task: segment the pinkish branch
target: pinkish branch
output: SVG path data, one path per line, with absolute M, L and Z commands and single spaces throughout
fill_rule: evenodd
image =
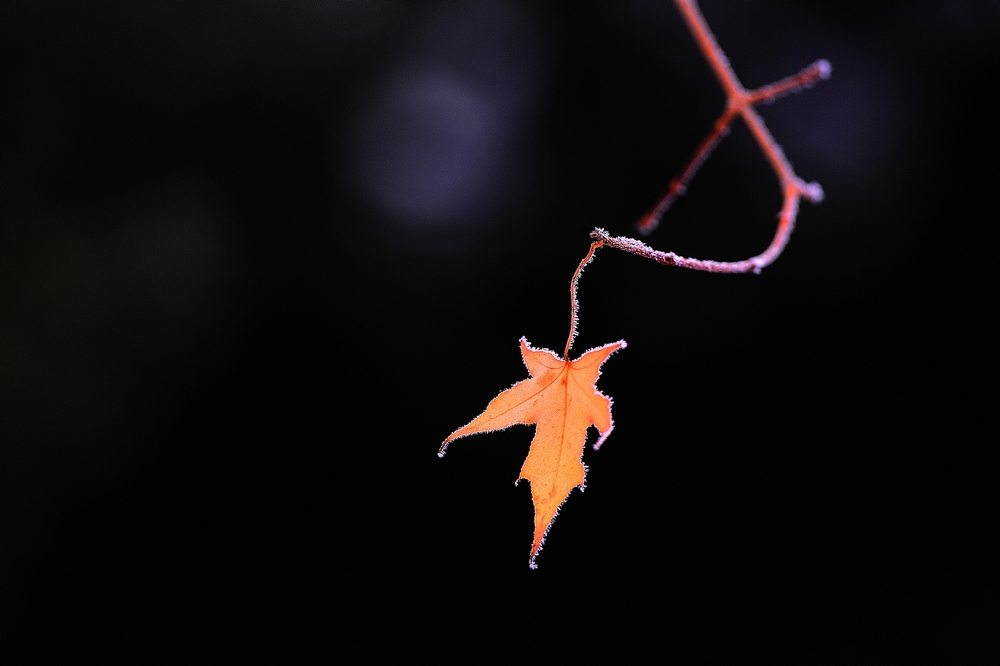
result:
M 727 132 L 732 121 L 738 116 L 742 117 L 778 177 L 784 196 L 784 202 L 774 237 L 765 252 L 743 261 L 723 262 L 682 257 L 671 252 L 658 252 L 638 241 L 622 237 L 613 238 L 601 229 L 595 230 L 590 236 L 603 239 L 607 245 L 653 259 L 663 264 L 713 272 L 758 272 L 777 258 L 785 247 L 794 225 L 801 197 L 818 204 L 823 198 L 823 190 L 817 182 L 806 183 L 798 177 L 754 108 L 755 104 L 772 102 L 781 97 L 811 86 L 819 80 L 829 78 L 832 68 L 826 60 L 819 60 L 797 74 L 748 92 L 739 81 L 693 0 L 675 0 L 678 9 L 727 96 L 727 107 L 676 178 L 671 181 L 667 193 L 640 220 L 637 226 L 641 234 L 648 235 L 657 227 L 662 216 L 679 196 L 685 192 L 689 182 Z
M 574 273 L 570 288 L 571 304 L 571 326 L 564 353 L 566 360 L 575 336 L 578 317 L 577 285 L 582 270 L 593 260 L 596 250 L 604 245 L 668 265 L 709 272 L 728 273 L 760 273 L 761 269 L 774 262 L 785 248 L 795 224 L 800 200 L 804 198 L 815 203 L 822 201 L 824 195 L 821 187 L 817 182 L 806 183 L 797 176 L 780 148 L 753 107 L 760 103 L 771 103 L 779 98 L 812 86 L 818 81 L 829 78 L 832 66 L 825 60 L 816 61 L 798 73 L 752 91 L 747 91 L 739 81 L 697 7 L 695 0 L 674 0 L 677 7 L 726 94 L 728 102 L 723 113 L 676 178 L 671 181 L 667 192 L 637 224 L 639 232 L 647 236 L 656 228 L 662 216 L 677 198 L 685 192 L 688 184 L 727 132 L 736 116 L 742 117 L 776 174 L 783 192 L 784 200 L 773 239 L 762 253 L 741 261 L 718 261 L 684 257 L 672 252 L 659 251 L 634 238 L 610 236 L 604 229 L 598 228 L 589 234 L 593 241 L 587 254 Z
M 658 251 L 638 240 L 627 237 L 611 237 L 604 229 L 598 228 L 591 232 L 590 236 L 601 244 L 657 261 L 661 264 L 708 272 L 725 273 L 760 273 L 761 269 L 769 265 L 780 255 L 787 243 L 795 222 L 801 193 L 791 185 L 785 188 L 784 204 L 779 217 L 778 227 L 774 237 L 764 252 L 743 261 L 727 262 L 684 257 L 675 253 Z M 594 249 L 592 245 L 591 255 Z

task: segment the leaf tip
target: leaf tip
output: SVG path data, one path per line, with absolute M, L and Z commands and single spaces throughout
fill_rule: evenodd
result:
M 599 450 L 605 441 L 612 431 L 614 427 L 612 421 L 612 424 L 607 430 L 600 434 L 599 438 L 595 442 L 593 445 L 593 450 Z
M 534 545 L 534 546 L 530 554 L 529 563 L 529 569 L 538 569 L 538 565 L 536 562 L 536 558 L 541 549 L 542 543 L 538 543 Z M 544 536 L 542 540 L 544 541 Z

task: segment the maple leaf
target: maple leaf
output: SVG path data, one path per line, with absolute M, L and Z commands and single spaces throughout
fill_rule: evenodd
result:
M 536 424 L 536 432 L 518 480 L 525 479 L 530 483 L 535 514 L 534 536 L 529 563 L 531 567 L 560 508 L 573 488 L 583 487 L 586 471 L 582 458 L 588 427 L 594 426 L 600 435 L 593 448 L 598 449 L 612 430 L 611 400 L 595 389 L 601 365 L 616 351 L 627 346 L 624 340 L 593 349 L 574 361 L 561 358 L 548 349 L 533 349 L 523 336 L 520 341 L 522 357 L 531 377 L 514 385 L 494 398 L 483 413 L 445 439 L 439 452 L 442 457 L 451 441 L 473 434 L 504 429 L 515 424 Z

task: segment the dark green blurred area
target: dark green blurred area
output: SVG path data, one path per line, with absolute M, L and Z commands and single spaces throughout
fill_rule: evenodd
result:
M 729 663 L 988 663 L 997 650 L 1000 580 L 990 382 L 996 371 L 991 197 L 998 175 L 985 128 L 1000 34 L 997 2 L 701 2 L 737 73 L 749 88 L 783 77 L 822 57 L 833 63 L 832 79 L 761 110 L 801 177 L 823 183 L 828 200 L 804 207 L 787 252 L 760 276 L 714 276 L 672 270 L 604 249 L 581 280 L 581 331 L 574 353 L 624 337 L 630 346 L 609 361 L 597 386 L 614 400 L 615 431 L 600 452 L 587 451 L 588 490 L 571 494 L 532 573 L 526 568 L 531 525 L 529 492 L 513 484 L 531 438 L 528 427 L 461 440 L 438 460 L 439 442 L 523 374 L 516 340 L 560 350 L 566 335 L 568 281 L 596 225 L 627 236 L 722 110 L 723 96 L 669 1 L 575 3 L 298 1 L 233 3 L 5 2 L 0 10 L 0 637 L 21 641 L 41 626 L 61 642 L 105 645 L 122 632 L 144 646 L 212 634 L 219 645 L 249 632 L 266 645 L 288 624 L 304 649 L 335 656 L 330 634 L 449 618 L 458 627 L 507 609 L 498 600 L 515 597 L 528 617 L 543 600 L 607 620 L 610 644 L 654 645 L 658 656 Z M 735 127 L 648 243 L 702 258 L 742 259 L 767 245 L 781 201 L 773 176 L 744 127 Z M 584 623 L 557 613 L 551 631 L 576 636 Z M 497 626 L 520 637 L 528 624 L 506 614 Z

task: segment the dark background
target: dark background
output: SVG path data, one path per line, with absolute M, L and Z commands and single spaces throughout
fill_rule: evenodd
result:
M 524 377 L 517 339 L 561 351 L 568 330 L 568 283 L 596 225 L 627 236 L 722 110 L 724 97 L 671 3 L 661 0 L 557 4 L 507 0 L 441 2 L 302 0 L 234 3 L 3 2 L 0 23 L 0 633 L 17 640 L 42 627 L 51 638 L 35 648 L 176 646 L 200 635 L 221 645 L 299 646 L 331 657 L 368 628 L 388 637 L 425 627 L 413 650 L 447 650 L 458 635 L 491 649 L 562 645 L 705 662 L 757 656 L 771 663 L 991 663 L 1000 653 L 994 376 L 996 131 L 990 99 L 1000 47 L 1000 2 L 702 2 L 709 23 L 747 88 L 769 83 L 824 57 L 834 66 L 832 79 L 761 110 L 801 177 L 824 185 L 826 202 L 803 205 L 789 248 L 763 275 L 720 276 L 683 271 L 604 248 L 581 280 L 581 329 L 573 353 L 624 338 L 629 347 L 608 360 L 598 387 L 614 399 L 615 430 L 600 452 L 586 451 L 587 491 L 571 493 L 533 572 L 527 566 L 532 511 L 527 484 L 513 486 L 532 434 L 527 427 L 461 440 L 438 460 L 440 440 L 479 413 L 496 393 Z M 649 241 L 656 248 L 707 259 L 742 260 L 767 246 L 782 199 L 774 176 L 743 125 L 737 125 Z

